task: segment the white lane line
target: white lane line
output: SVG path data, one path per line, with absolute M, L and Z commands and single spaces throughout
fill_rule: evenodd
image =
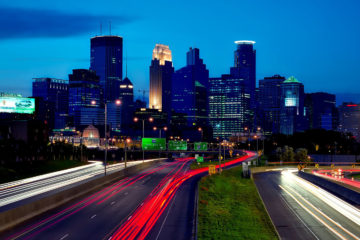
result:
M 321 219 L 309 209 L 300 202 L 296 197 L 283 187 L 280 184 L 279 186 L 280 188 L 286 192 L 287 192 L 290 197 L 296 202 L 307 212 L 312 216 L 319 222 L 321 223 L 327 228 L 341 239 L 344 240 L 348 240 L 345 237 L 333 228 L 324 221 Z
M 142 207 L 144 204 L 144 202 L 142 202 L 141 205 Z
M 127 220 L 129 220 L 133 217 L 131 215 Z
M 59 239 L 59 240 L 63 240 L 69 236 L 69 234 L 65 234 L 64 236 Z
M 307 225 L 296 212 L 295 210 L 298 208 L 292 207 L 291 207 L 285 198 L 285 194 L 286 196 L 285 192 L 284 194 L 280 194 L 283 196 L 280 196 L 283 201 L 286 205 L 291 211 L 302 223 L 313 235 L 317 240 L 320 240 L 316 235 Z
M 113 201 L 112 203 L 111 201 L 111 205 L 115 204 L 115 201 Z
M 92 219 L 96 217 L 98 215 L 94 214 L 91 218 Z
M 125 192 L 124 195 L 128 195 L 128 192 Z

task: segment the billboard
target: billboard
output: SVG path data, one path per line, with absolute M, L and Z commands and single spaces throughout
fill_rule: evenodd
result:
M 200 151 L 206 151 L 208 150 L 208 146 L 207 142 L 194 142 L 194 150 L 197 151 L 197 150 Z
M 15 113 L 30 114 L 34 113 L 35 109 L 35 99 L 33 98 L 13 97 L 0 97 L 0 112 L 5 113 Z
M 170 140 L 169 143 L 168 148 L 169 146 L 169 150 L 187 150 L 187 142 L 185 141 L 178 141 Z
M 166 150 L 166 139 L 164 138 L 142 138 L 142 149 L 145 150 Z

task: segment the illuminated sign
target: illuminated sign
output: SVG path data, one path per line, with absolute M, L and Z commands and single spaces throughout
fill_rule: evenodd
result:
M 169 150 L 187 150 L 187 142 L 185 141 L 169 141 Z
M 194 150 L 206 151 L 208 150 L 208 146 L 207 142 L 195 142 L 194 145 Z
M 142 149 L 145 150 L 165 150 L 166 148 L 166 139 L 164 138 L 142 138 Z
M 0 112 L 7 113 L 15 113 L 30 114 L 34 113 L 35 109 L 35 99 L 33 98 L 12 97 L 0 97 Z

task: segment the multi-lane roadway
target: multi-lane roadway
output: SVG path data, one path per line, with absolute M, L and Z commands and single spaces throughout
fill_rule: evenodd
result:
M 5 234 L 2 238 L 9 239 L 111 239 L 190 239 L 194 233 L 194 208 L 196 183 L 200 176 L 207 173 L 207 168 L 190 170 L 189 166 L 192 160 L 187 158 L 169 162 L 159 163 L 152 167 L 133 176 L 123 179 L 104 189 L 76 202 L 54 210 L 50 213 L 45 214 L 40 218 L 31 221 Z M 249 159 L 249 155 L 226 164 L 225 168 Z
M 4 184 L 0 184 L 0 212 L 16 207 L 54 193 L 72 187 L 79 185 L 87 181 L 100 177 L 104 175 L 104 167 L 102 163 L 94 161 L 87 165 L 56 172 L 16 181 L 11 182 Z M 119 164 L 107 165 L 107 175 L 124 169 L 124 163 L 117 163 Z M 142 161 L 132 161 L 127 163 L 127 168 L 142 163 Z M 145 162 L 154 161 L 152 160 L 145 160 Z
M 285 170 L 281 171 L 274 171 L 255 174 L 254 178 L 260 194 L 263 199 L 267 209 L 282 239 L 324 239 L 328 240 L 335 239 L 360 239 L 360 210 L 317 186 L 297 176 L 297 170 Z

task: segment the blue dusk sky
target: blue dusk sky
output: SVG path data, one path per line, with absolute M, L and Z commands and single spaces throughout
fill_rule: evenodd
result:
M 0 91 L 21 93 L 25 96 L 31 96 L 31 85 L 33 77 L 50 77 L 66 79 L 73 68 L 89 68 L 90 48 L 90 37 L 100 34 L 100 21 L 103 26 L 103 34 L 109 34 L 108 22 L 112 21 L 112 34 L 124 37 L 124 57 L 128 55 L 128 76 L 134 84 L 136 95 L 141 95 L 136 90 L 149 90 L 149 68 L 153 49 L 156 43 L 168 44 L 172 50 L 174 67 L 178 69 L 185 65 L 187 50 L 191 47 L 197 47 L 213 78 L 229 72 L 229 68 L 233 65 L 233 53 L 236 47 L 234 40 L 254 40 L 257 53 L 257 79 L 278 74 L 288 77 L 293 75 L 304 83 L 306 92 L 324 91 L 337 94 L 338 102 L 351 100 L 360 103 L 360 0 L 304 0 L 300 1 L 286 0 L 254 0 L 214 1 L 210 0 L 154 1 L 132 0 L 72 1 L 66 0 L 58 1 L 38 0 L 34 1 L 22 0 L 1 0 L 0 8 Z

